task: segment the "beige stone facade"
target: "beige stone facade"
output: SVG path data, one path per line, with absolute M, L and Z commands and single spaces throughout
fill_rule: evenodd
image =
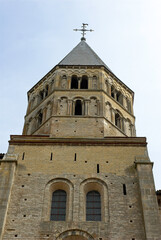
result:
M 152 164 L 148 156 L 146 138 L 136 137 L 135 128 L 135 118 L 133 112 L 133 103 L 134 93 L 111 72 L 92 51 L 83 40 L 73 51 L 80 54 L 82 60 L 82 49 L 86 50 L 91 57 L 88 65 L 71 65 L 72 59 L 71 54 L 55 67 L 28 92 L 28 98 L 29 102 L 24 124 L 23 135 L 14 135 L 10 138 L 8 151 L 0 162 L 0 240 L 20 239 L 25 240 L 47 239 L 52 240 L 89 240 L 157 240 L 161 239 L 161 229 L 158 206 L 152 172 Z M 62 209 L 60 199 L 54 202 L 54 194 L 60 192 L 66 195 Z M 98 194 L 97 200 L 91 200 L 90 204 L 97 204 L 88 206 L 88 193 Z M 58 210 L 59 220 L 52 220 L 53 208 Z M 92 216 L 99 215 L 99 221 Z M 93 218 L 88 219 L 90 213 Z M 92 207 L 92 215 L 90 212 Z M 64 215 L 64 219 L 60 215 Z

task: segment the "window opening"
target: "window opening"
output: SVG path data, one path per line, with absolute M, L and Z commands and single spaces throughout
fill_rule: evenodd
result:
M 24 160 L 25 155 L 25 151 L 24 153 L 23 151 L 22 160 Z
M 73 75 L 75 76 L 72 76 L 71 83 L 71 89 L 78 89 L 78 80 L 77 76 Z
M 50 160 L 51 162 L 53 158 L 53 153 L 51 153 Z
M 98 174 L 100 170 L 99 169 L 99 164 L 97 164 L 97 172 Z
M 43 100 L 44 94 L 43 90 L 42 92 L 41 90 L 40 92 L 39 96 L 40 94 L 40 99 Z
M 121 92 L 117 92 L 116 97 L 116 99 L 122 106 L 123 102 L 123 96 Z
M 75 152 L 74 161 L 76 161 L 76 157 L 77 157 Z
M 119 114 L 117 112 L 115 115 L 115 125 L 119 128 L 121 129 L 121 118 Z
M 39 127 L 42 123 L 43 114 L 40 112 L 38 115 L 38 125 Z
M 80 88 L 83 89 L 88 89 L 88 77 L 86 76 L 82 76 L 82 78 Z
M 65 191 L 63 190 L 55 190 L 57 191 L 53 192 L 52 198 L 51 211 L 50 220 L 55 221 L 65 221 L 66 215 L 66 195 L 67 195 Z
M 99 192 L 95 191 L 91 191 L 87 193 L 86 198 L 86 221 L 101 221 L 101 197 Z
M 76 100 L 75 105 L 75 115 L 82 115 L 82 105 L 81 100 Z
M 48 96 L 48 84 L 45 89 L 45 97 Z
M 127 185 L 123 184 L 123 194 L 126 195 L 127 195 L 126 186 Z
M 113 86 L 111 86 L 111 97 L 115 98 L 115 93 L 114 95 L 115 90 Z

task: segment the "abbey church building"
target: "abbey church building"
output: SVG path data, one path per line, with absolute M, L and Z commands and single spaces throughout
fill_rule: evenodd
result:
M 161 240 L 161 224 L 152 171 L 153 164 L 148 157 L 146 137 L 136 137 L 135 118 L 133 110 L 134 92 L 119 79 L 89 46 L 84 36 L 77 46 L 62 60 L 28 91 L 28 105 L 22 135 L 11 135 L 8 151 L 0 161 L 0 240 L 128 240 Z

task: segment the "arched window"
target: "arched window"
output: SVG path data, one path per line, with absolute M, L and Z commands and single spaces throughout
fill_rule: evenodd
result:
M 45 97 L 48 96 L 48 85 L 46 85 L 45 90 Z
M 129 99 L 127 97 L 127 109 L 131 114 L 131 103 Z
M 119 128 L 121 129 L 122 124 L 121 123 L 121 117 L 117 112 L 115 115 L 115 125 Z
M 80 89 L 88 89 L 88 77 L 84 75 L 83 77 L 82 75 L 81 86 L 80 84 Z
M 71 89 L 78 89 L 78 79 L 76 75 L 73 75 L 71 81 Z
M 116 93 L 116 100 L 121 104 L 123 104 L 123 96 L 121 92 L 120 91 Z
M 42 112 L 39 112 L 38 115 L 38 125 L 39 127 L 42 123 L 43 116 Z
M 44 91 L 42 91 L 44 90 L 40 91 L 39 96 L 40 96 L 40 100 L 43 100 L 44 96 Z
M 82 104 L 81 100 L 76 100 L 75 105 L 75 115 L 82 115 Z
M 97 191 L 91 191 L 87 193 L 86 198 L 86 221 L 101 221 L 101 197 L 99 192 Z
M 50 220 L 55 221 L 65 221 L 66 219 L 66 197 L 67 199 L 66 195 L 67 195 L 65 191 L 63 190 L 55 190 L 57 191 L 53 192 L 52 197 L 51 209 Z
M 114 86 L 111 86 L 111 97 L 115 98 L 115 90 Z

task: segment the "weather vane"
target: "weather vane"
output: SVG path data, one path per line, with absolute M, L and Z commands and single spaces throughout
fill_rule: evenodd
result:
M 85 28 L 89 25 L 88 24 L 82 23 L 82 28 L 80 29 L 72 29 L 75 31 L 81 31 L 82 33 L 81 32 L 82 36 L 81 40 L 86 40 L 85 35 L 87 34 L 84 32 L 89 31 L 91 32 L 95 30 L 89 29 L 89 30 Z

